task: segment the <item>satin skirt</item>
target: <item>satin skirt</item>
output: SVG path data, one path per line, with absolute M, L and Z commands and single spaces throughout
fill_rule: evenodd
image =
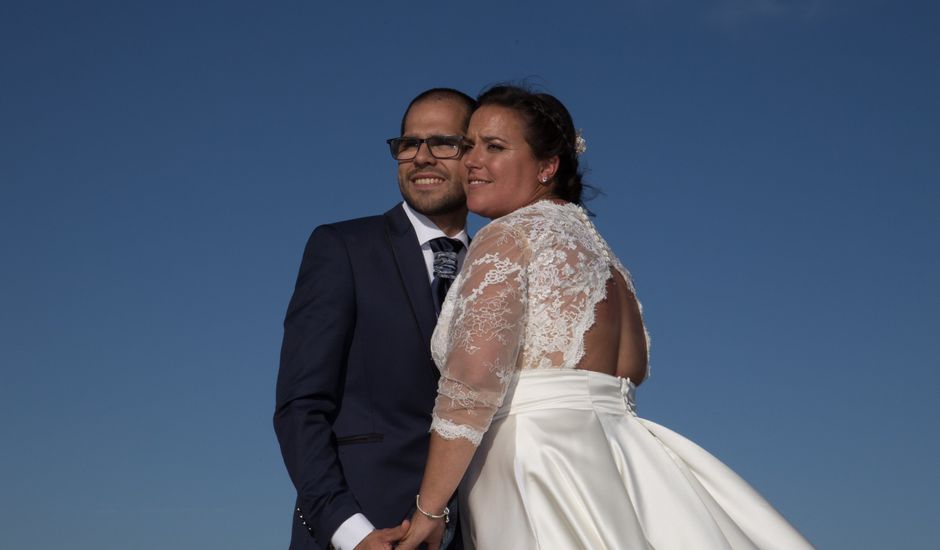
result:
M 473 459 L 460 488 L 462 531 L 466 548 L 482 550 L 521 549 L 616 549 L 801 549 L 813 546 L 747 483 L 717 459 L 687 439 L 655 423 L 636 417 L 634 385 L 629 380 L 583 370 L 526 370 L 517 374 L 502 405 Z

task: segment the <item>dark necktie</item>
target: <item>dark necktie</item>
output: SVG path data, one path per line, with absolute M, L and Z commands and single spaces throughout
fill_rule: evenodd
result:
M 434 254 L 433 267 L 433 279 L 431 285 L 432 294 L 434 301 L 435 313 L 439 314 L 446 294 L 457 274 L 457 258 L 464 245 L 461 241 L 444 237 L 439 237 L 428 242 Z

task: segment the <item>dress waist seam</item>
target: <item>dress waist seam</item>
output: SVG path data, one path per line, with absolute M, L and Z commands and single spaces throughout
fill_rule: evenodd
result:
M 592 371 L 572 369 L 541 369 L 519 371 L 514 376 L 503 404 L 495 414 L 494 421 L 511 415 L 522 414 L 544 410 L 556 410 L 560 409 L 635 414 L 635 387 L 630 380 Z

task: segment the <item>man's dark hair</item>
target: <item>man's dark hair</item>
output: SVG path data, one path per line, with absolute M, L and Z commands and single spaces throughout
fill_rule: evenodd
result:
M 447 99 L 455 101 L 462 104 L 466 107 L 466 116 L 463 122 L 463 128 L 466 129 L 471 115 L 475 109 L 477 104 L 475 99 L 468 95 L 458 90 L 450 88 L 433 88 L 423 92 L 414 98 L 409 104 L 402 118 L 400 130 L 400 135 L 404 135 L 405 122 L 410 111 L 415 104 L 427 100 L 443 100 Z

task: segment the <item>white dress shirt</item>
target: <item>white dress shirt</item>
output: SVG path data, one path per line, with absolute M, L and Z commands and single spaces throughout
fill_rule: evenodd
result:
M 425 260 L 429 283 L 433 280 L 433 268 L 434 258 L 433 251 L 430 246 L 430 241 L 436 238 L 448 236 L 429 219 L 424 215 L 413 210 L 407 203 L 403 202 L 403 208 L 406 214 L 415 230 Z M 465 227 L 456 235 L 450 238 L 459 240 L 463 243 L 464 247 L 458 254 L 457 260 L 458 264 L 458 271 L 462 266 L 469 244 L 469 238 Z
M 425 261 L 429 284 L 433 279 L 433 266 L 434 260 L 433 251 L 430 246 L 430 241 L 436 238 L 448 236 L 429 219 L 424 215 L 413 210 L 407 203 L 403 201 L 402 206 L 415 231 Z M 352 550 L 370 533 L 376 528 L 362 513 L 357 513 L 342 523 L 331 538 L 331 545 L 338 550 Z M 464 245 L 463 249 L 458 253 L 458 271 L 462 266 L 469 244 L 469 238 L 465 227 L 456 235 L 451 238 L 461 241 Z

